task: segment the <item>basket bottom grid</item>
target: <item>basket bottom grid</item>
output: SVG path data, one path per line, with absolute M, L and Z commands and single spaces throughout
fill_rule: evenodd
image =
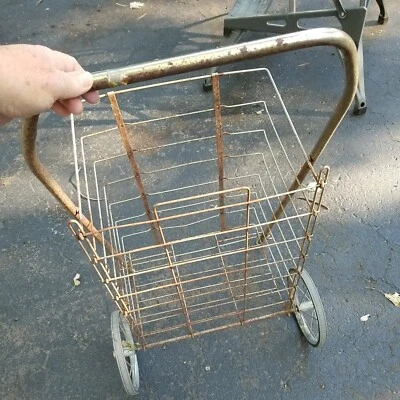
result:
M 248 241 L 250 245 L 246 251 L 246 236 L 235 233 L 221 233 L 197 242 L 196 246 L 203 248 L 202 254 L 196 253 L 189 263 L 186 258 L 191 249 L 187 246 L 171 245 L 165 252 L 146 260 L 153 266 L 153 272 L 148 271 L 131 279 L 125 279 L 125 286 L 129 280 L 127 289 L 131 315 L 138 335 L 146 345 L 175 340 L 181 337 L 191 336 L 268 317 L 274 314 L 287 310 L 288 288 L 288 269 L 294 266 L 296 260 L 292 258 L 285 258 L 281 251 L 278 259 L 272 237 L 262 246 L 254 245 L 261 232 L 260 226 L 253 226 L 248 229 Z M 154 267 L 156 258 L 163 267 Z M 172 261 L 172 266 L 167 265 Z

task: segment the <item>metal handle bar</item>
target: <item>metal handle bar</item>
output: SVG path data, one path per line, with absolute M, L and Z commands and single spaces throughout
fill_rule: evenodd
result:
M 315 162 L 322 152 L 349 108 L 353 100 L 356 91 L 358 79 L 358 63 L 357 50 L 353 41 L 347 34 L 339 30 L 331 28 L 317 28 L 270 38 L 266 38 L 254 41 L 206 51 L 126 67 L 118 69 L 109 70 L 93 73 L 94 83 L 91 90 L 105 89 L 197 70 L 242 61 L 249 59 L 317 46 L 333 46 L 340 50 L 343 57 L 343 63 L 345 74 L 345 83 L 342 95 L 324 129 L 309 156 L 309 160 L 304 164 L 290 190 L 295 190 L 307 176 L 311 165 Z M 104 243 L 102 236 L 85 216 L 79 215 L 78 208 L 44 167 L 37 156 L 36 149 L 37 125 L 39 116 L 37 115 L 23 121 L 22 143 L 24 157 L 30 169 L 39 180 L 73 217 L 79 219 L 80 223 L 94 235 L 100 242 Z M 283 209 L 286 204 L 284 199 L 280 208 Z M 276 217 L 281 213 L 278 209 Z

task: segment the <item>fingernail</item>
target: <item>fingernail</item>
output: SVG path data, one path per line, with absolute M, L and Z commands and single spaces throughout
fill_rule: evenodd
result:
M 93 78 L 92 74 L 86 71 L 82 73 L 79 78 L 80 80 L 81 85 L 85 87 L 91 87 L 93 83 Z

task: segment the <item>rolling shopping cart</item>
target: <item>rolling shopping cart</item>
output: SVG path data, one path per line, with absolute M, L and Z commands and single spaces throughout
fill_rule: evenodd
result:
M 25 121 L 23 133 L 24 156 L 34 174 L 73 217 L 69 222 L 69 228 L 83 249 L 118 308 L 111 317 L 114 353 L 125 389 L 132 395 L 139 391 L 139 373 L 136 351 L 292 312 L 306 338 L 314 346 L 322 345 L 326 338 L 326 322 L 323 307 L 316 288 L 304 266 L 330 168 L 315 170 L 314 165 L 351 104 L 357 85 L 357 52 L 353 42 L 345 33 L 334 29 L 311 30 L 94 74 L 94 89 L 111 89 L 102 94 L 100 105 L 86 106 L 83 115 L 71 119 L 77 202 L 72 201 L 41 163 L 36 152 L 37 116 Z M 344 91 L 326 126 L 308 153 L 294 126 L 270 72 L 264 68 L 212 74 L 213 92 L 206 94 L 199 89 L 206 76 L 190 74 L 181 79 L 167 77 L 210 67 L 313 46 L 334 46 L 341 51 L 345 73 Z M 145 86 L 137 83 L 150 80 Z

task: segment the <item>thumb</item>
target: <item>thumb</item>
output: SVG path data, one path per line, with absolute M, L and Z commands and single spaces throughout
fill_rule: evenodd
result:
M 62 100 L 65 99 L 69 99 L 78 97 L 89 91 L 93 84 L 93 76 L 89 72 L 81 70 L 82 71 L 62 72 L 59 76 L 59 78 L 54 87 L 55 89 L 55 97 Z

